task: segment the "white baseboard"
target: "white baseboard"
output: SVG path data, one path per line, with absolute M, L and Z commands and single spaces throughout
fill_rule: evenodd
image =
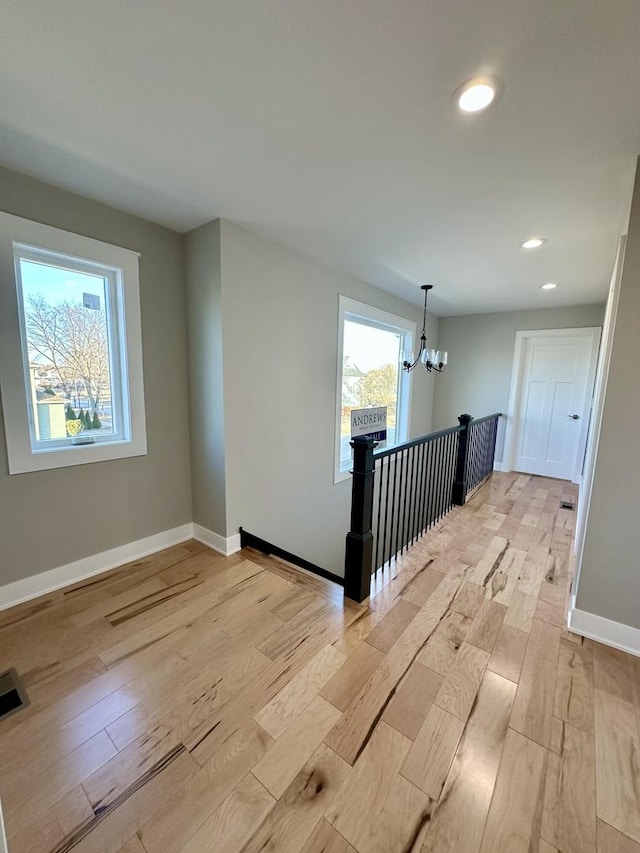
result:
M 510 467 L 503 462 L 494 462 L 494 466 L 493 470 L 495 471 L 507 473 L 511 470 Z
M 0 611 L 107 571 L 160 550 L 193 538 L 193 524 L 189 523 L 70 563 L 5 585 L 0 587 Z
M 589 612 L 581 610 L 575 608 L 575 602 L 573 602 L 568 614 L 568 628 L 572 632 L 597 641 L 612 647 L 640 657 L 640 629 L 616 622 Z
M 8 853 L 8 849 L 7 845 L 3 819 L 2 812 L 1 803 L 0 805 L 0 853 Z
M 225 556 L 229 556 L 235 553 L 241 549 L 240 538 L 240 534 L 238 533 L 226 538 L 194 522 L 193 527 L 193 538 Z
M 189 523 L 73 562 L 5 585 L 0 587 L 0 611 L 84 580 L 173 545 L 194 538 L 223 555 L 228 556 L 240 550 L 240 533 L 225 538 L 197 524 Z

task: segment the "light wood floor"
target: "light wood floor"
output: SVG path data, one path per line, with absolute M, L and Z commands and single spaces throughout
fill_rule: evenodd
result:
M 575 513 L 558 508 L 562 497 L 575 497 L 574 488 L 559 481 L 497 473 L 466 507 L 455 510 L 399 562 L 396 579 L 385 578 L 368 606 L 344 605 L 336 588 L 250 551 L 225 559 L 191 541 L 86 583 L 0 614 L 0 669 L 15 665 L 24 676 L 33 705 L 0 723 L 0 788 L 11 853 L 54 851 L 145 853 L 410 853 L 640 853 L 640 660 L 570 634 L 563 628 L 569 576 L 569 554 Z

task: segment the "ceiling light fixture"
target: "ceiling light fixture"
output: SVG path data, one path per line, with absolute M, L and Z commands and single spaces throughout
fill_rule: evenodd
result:
M 460 110 L 465 113 L 476 113 L 485 109 L 493 103 L 498 94 L 499 87 L 497 81 L 492 78 L 483 77 L 472 79 L 464 83 L 454 92 L 454 97 Z
M 423 324 L 418 355 L 414 360 L 413 353 L 403 353 L 402 368 L 408 372 L 411 371 L 421 362 L 427 372 L 441 372 L 447 363 L 448 357 L 447 351 L 443 351 L 427 348 L 426 342 L 427 299 L 429 290 L 433 289 L 433 285 L 422 285 L 421 288 L 425 294 L 424 301 Z
M 532 237 L 519 244 L 521 249 L 534 249 L 540 247 L 547 242 L 546 238 L 542 237 Z
M 541 284 L 541 289 L 546 290 L 551 290 L 556 288 L 558 287 L 557 283 L 549 282 L 542 285 Z

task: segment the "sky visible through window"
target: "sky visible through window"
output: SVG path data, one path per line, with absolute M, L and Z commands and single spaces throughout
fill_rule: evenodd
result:
M 399 335 L 389 331 L 346 320 L 344 326 L 344 354 L 363 372 L 389 364 L 398 365 L 400 360 L 400 351 L 401 339 Z
M 65 301 L 75 305 L 83 305 L 83 293 L 89 293 L 100 297 L 100 308 L 104 309 L 104 297 L 105 285 L 103 277 L 61 268 L 22 259 L 20 263 L 23 295 L 25 303 L 29 296 L 43 295 L 49 304 L 54 305 Z

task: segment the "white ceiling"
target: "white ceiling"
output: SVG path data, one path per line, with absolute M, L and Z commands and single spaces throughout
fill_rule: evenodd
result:
M 424 281 L 436 285 L 430 305 L 440 315 L 575 304 L 604 300 L 619 235 L 626 222 L 636 155 L 640 152 L 640 2 L 634 0 L 111 0 L 8 0 L 3 6 L 0 33 L 0 163 L 183 231 L 222 215 L 419 304 Z M 453 106 L 449 96 L 461 82 L 480 73 L 498 75 L 507 86 L 501 100 L 484 114 L 463 117 Z M 533 253 L 518 249 L 518 242 L 533 234 L 544 234 L 550 242 Z M 559 282 L 558 290 L 543 293 L 538 285 L 550 280 Z

